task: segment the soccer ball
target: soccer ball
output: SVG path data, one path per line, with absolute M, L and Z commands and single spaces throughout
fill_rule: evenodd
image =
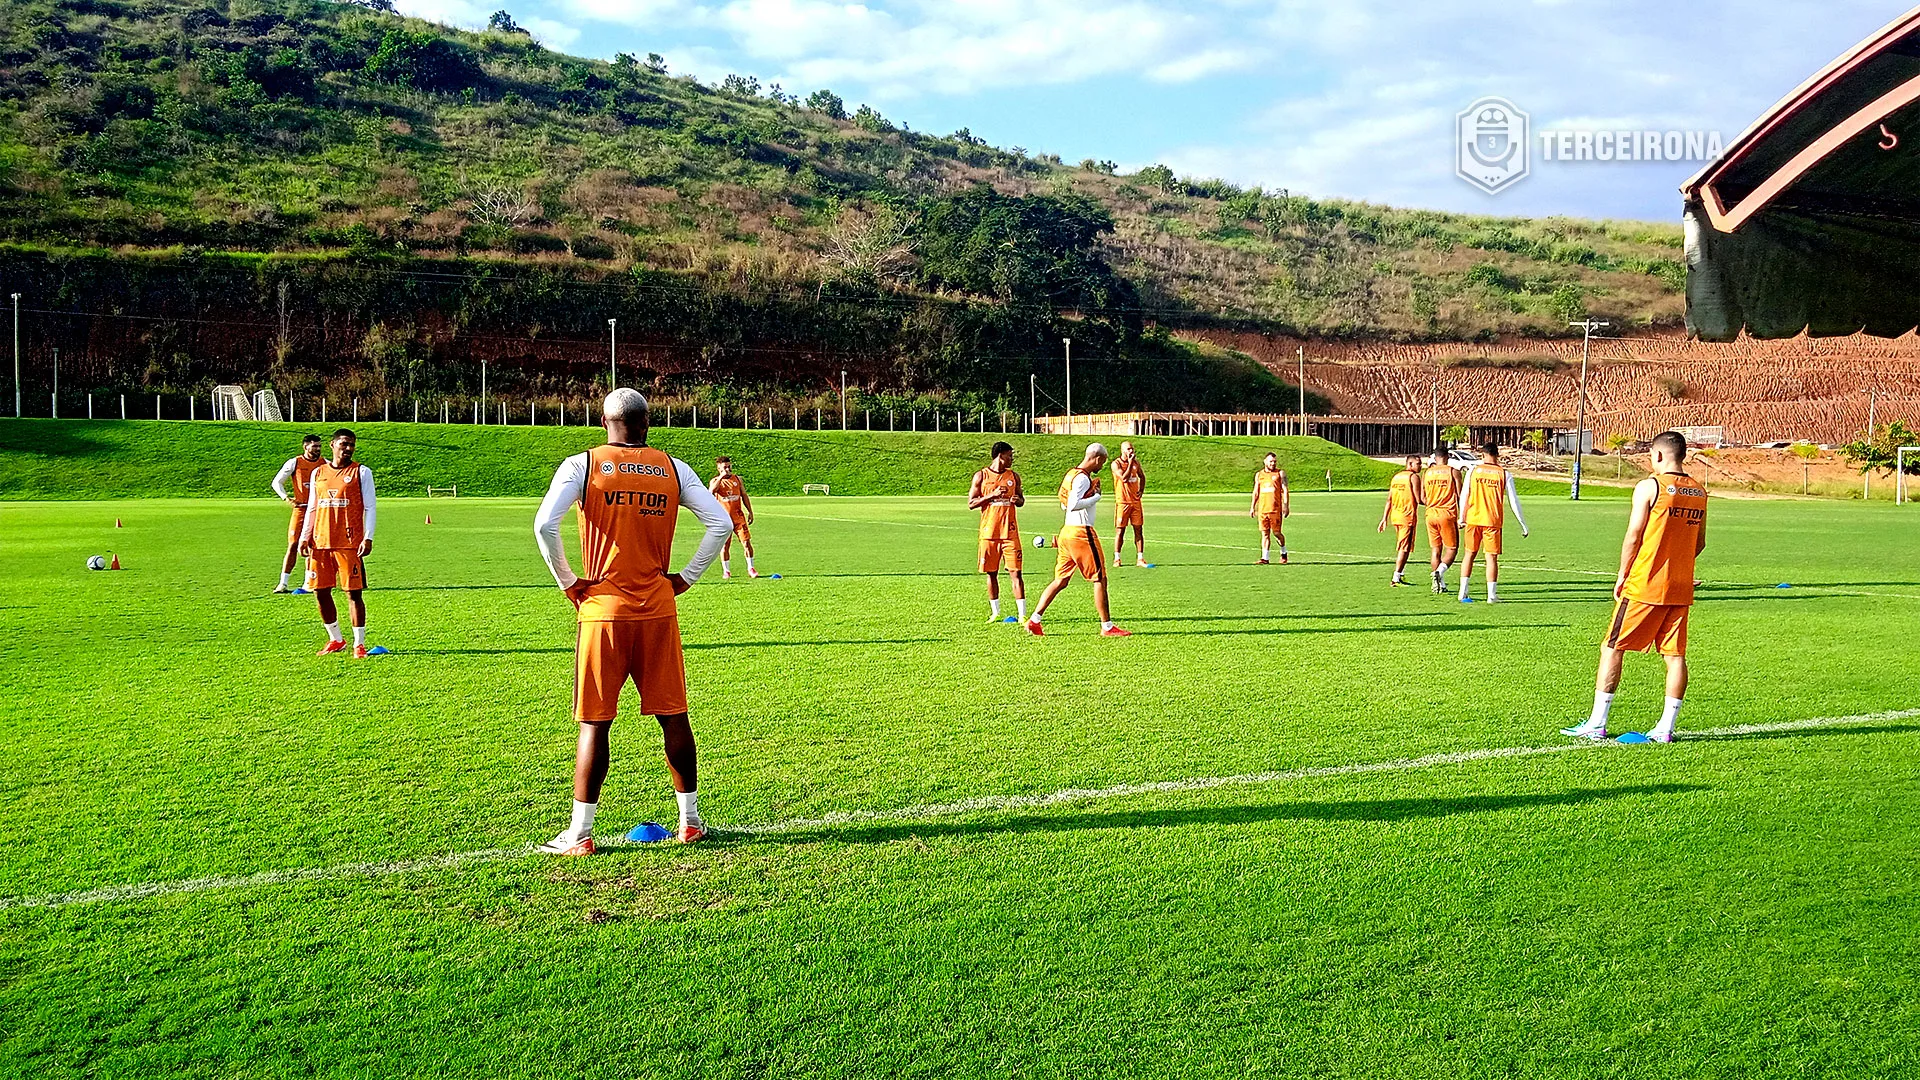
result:
M 1035 535 L 1033 538 L 1033 545 L 1037 548 L 1043 548 L 1048 545 L 1045 535 Z
M 88 557 L 86 564 L 88 569 L 96 571 L 104 570 L 107 564 L 105 559 L 100 556 L 97 555 Z

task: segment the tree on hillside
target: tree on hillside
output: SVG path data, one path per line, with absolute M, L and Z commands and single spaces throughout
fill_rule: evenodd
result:
M 756 76 L 738 74 L 727 74 L 718 87 L 723 92 L 743 97 L 756 98 L 760 95 L 760 85 Z
M 410 86 L 422 90 L 451 92 L 480 83 L 484 78 L 477 63 L 465 48 L 426 31 L 413 31 L 398 27 L 386 31 L 374 53 L 365 61 L 364 70 L 368 76 L 378 81 Z
M 1113 321 L 1135 335 L 1141 330 L 1137 291 L 1108 264 L 1098 248 L 1098 238 L 1114 230 L 1114 220 L 1100 203 L 1078 194 L 1008 196 L 983 183 L 958 195 L 931 201 L 925 208 L 919 230 L 922 281 L 929 286 L 962 290 L 1012 303 L 1045 304 L 1058 310 L 1073 309 Z
M 1143 168 L 1135 175 L 1135 179 L 1144 186 L 1170 193 L 1178 186 L 1174 172 L 1167 166 L 1157 163 Z
M 515 22 L 512 16 L 506 10 L 498 10 L 489 17 L 488 24 L 488 31 L 510 34 L 530 35 L 530 33 Z
M 861 128 L 877 134 L 885 134 L 895 131 L 895 126 L 876 110 L 863 103 L 852 117 L 854 123 Z
M 828 89 L 820 89 L 809 95 L 805 103 L 808 109 L 821 113 L 835 120 L 842 120 L 847 118 L 843 99 Z
M 905 277 L 911 270 L 916 241 L 913 235 L 915 220 L 913 216 L 894 207 L 883 204 L 863 214 L 844 209 L 836 217 L 823 257 L 833 278 L 869 286 L 888 286 Z
M 663 57 L 655 52 L 648 52 L 644 66 L 650 72 L 656 75 L 665 75 L 668 70 L 668 66 Z

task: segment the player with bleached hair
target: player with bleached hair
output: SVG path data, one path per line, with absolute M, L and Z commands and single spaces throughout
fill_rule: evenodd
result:
M 1052 601 L 1072 580 L 1076 572 L 1092 583 L 1095 608 L 1100 620 L 1102 637 L 1129 637 L 1131 633 L 1115 625 L 1110 614 L 1106 570 L 1102 557 L 1101 539 L 1094 523 L 1094 510 L 1100 498 L 1100 475 L 1109 455 L 1103 444 L 1095 442 L 1088 446 L 1082 462 L 1066 474 L 1059 490 L 1059 499 L 1065 514 L 1064 524 L 1057 541 L 1058 552 L 1054 579 L 1045 589 L 1025 626 L 1035 636 L 1043 635 L 1042 616 Z
M 1461 543 L 1463 550 L 1458 598 L 1461 603 L 1471 603 L 1471 578 L 1476 554 L 1484 551 L 1487 574 L 1486 599 L 1488 603 L 1498 602 L 1498 558 L 1501 553 L 1506 508 L 1510 507 L 1524 537 L 1530 535 L 1511 472 L 1500 465 L 1498 445 L 1489 442 L 1480 447 L 1481 460 L 1466 472 L 1460 511 Z
M 579 727 L 571 824 L 539 851 L 576 857 L 594 854 L 593 826 L 609 761 L 609 735 L 623 687 L 630 678 L 640 693 L 640 713 L 655 716 L 662 728 L 669 775 L 679 806 L 678 840 L 698 842 L 708 834 L 697 808 L 697 751 L 690 720 L 676 597 L 700 579 L 732 532 L 732 520 L 689 465 L 647 445 L 650 409 L 644 396 L 630 388 L 617 388 L 605 398 L 602 421 L 607 444 L 563 461 L 536 515 L 534 530 L 539 549 L 559 585 L 578 612 L 574 702 Z M 695 554 L 677 574 L 669 570 L 674 529 L 681 508 L 695 515 L 706 531 Z M 569 508 L 577 508 L 583 563 L 581 575 L 574 572 L 561 545 L 561 523 Z

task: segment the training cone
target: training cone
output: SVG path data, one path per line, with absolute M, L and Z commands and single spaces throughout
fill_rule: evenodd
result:
M 432 524 L 432 519 L 430 515 L 427 515 L 424 522 L 427 526 Z
M 120 561 L 118 560 L 117 553 L 111 556 L 110 563 L 108 569 L 116 571 L 121 569 Z
M 627 835 L 626 839 L 631 842 L 640 843 L 651 843 L 660 842 L 671 838 L 674 834 L 658 823 L 647 822 L 633 828 Z
M 122 523 L 120 518 L 116 518 L 115 524 L 115 528 L 118 529 L 122 528 Z

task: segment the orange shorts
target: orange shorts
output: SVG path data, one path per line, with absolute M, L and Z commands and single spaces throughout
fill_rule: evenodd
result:
M 751 538 L 749 526 L 743 518 L 735 517 L 732 522 L 734 536 L 744 542 L 750 542 Z
M 1107 579 L 1102 559 L 1100 539 L 1091 527 L 1070 527 L 1062 530 L 1057 539 L 1058 551 L 1055 570 L 1055 578 L 1071 576 L 1076 570 L 1086 579 L 1103 582 Z
M 1459 547 L 1459 529 L 1457 519 L 1450 513 L 1437 515 L 1429 515 L 1426 524 L 1430 547 L 1436 550 L 1455 549 Z
M 292 509 L 288 533 L 288 540 L 289 544 L 297 543 L 303 530 L 305 518 L 305 505 L 297 505 Z
M 1689 605 L 1657 605 L 1622 599 L 1617 601 L 1615 613 L 1604 642 L 1607 648 L 1629 651 L 1651 651 L 1657 648 L 1660 654 L 1670 656 L 1685 656 Z
M 1496 556 L 1501 554 L 1502 527 L 1498 526 L 1469 525 L 1464 526 L 1463 546 L 1469 552 L 1483 551 Z
M 1278 512 L 1258 514 L 1258 522 L 1263 533 L 1272 533 L 1277 536 L 1282 533 L 1284 516 Z
M 356 551 L 348 549 L 313 549 L 308 559 L 306 587 L 310 591 L 325 590 L 340 587 L 352 593 L 366 588 L 364 561 Z
M 982 574 L 996 573 L 1004 566 L 1009 572 L 1018 573 L 1023 569 L 1023 553 L 1020 536 L 1017 532 L 1004 539 L 983 538 L 979 542 L 979 569 Z
M 1414 550 L 1415 542 L 1415 526 L 1411 522 L 1404 524 L 1395 525 L 1397 547 L 1397 551 L 1410 553 Z
M 1116 503 L 1116 511 L 1115 524 L 1118 529 L 1130 525 L 1138 527 L 1143 523 L 1142 505 L 1137 503 L 1132 504 Z
M 688 712 L 688 704 L 682 645 L 676 616 L 638 620 L 580 622 L 576 650 L 575 717 L 582 721 L 610 721 L 616 718 L 621 690 L 630 677 L 640 692 L 643 715 L 670 715 Z

